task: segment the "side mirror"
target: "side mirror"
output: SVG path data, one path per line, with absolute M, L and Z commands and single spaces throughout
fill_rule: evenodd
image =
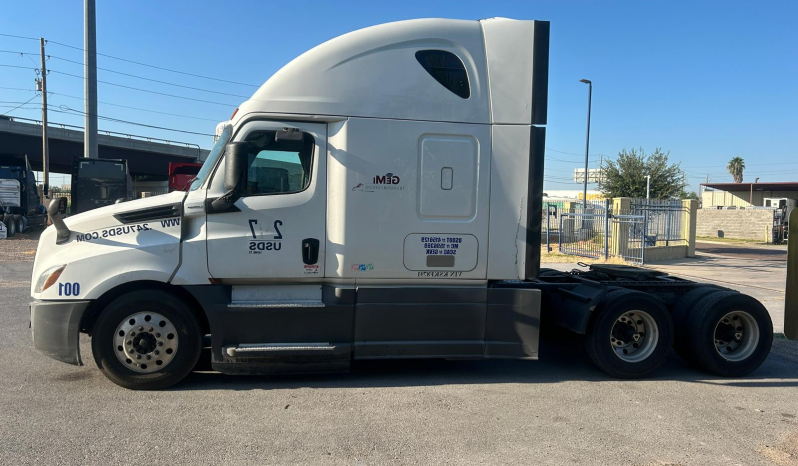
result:
M 225 173 L 224 188 L 229 191 L 242 191 L 246 182 L 244 175 L 248 167 L 249 149 L 249 144 L 245 142 L 234 142 L 227 145 L 225 160 Z
M 66 197 L 57 197 L 58 203 L 58 213 L 64 216 L 66 215 L 68 206 L 68 198 Z
M 230 143 L 226 146 L 225 161 L 225 172 L 224 187 L 227 191 L 224 195 L 212 201 L 210 211 L 217 212 L 221 212 L 228 211 L 240 197 L 246 186 L 247 171 L 249 162 L 249 144 L 245 142 Z

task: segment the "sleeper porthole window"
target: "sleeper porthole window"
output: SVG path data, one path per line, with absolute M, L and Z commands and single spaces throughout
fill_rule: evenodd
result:
M 461 98 L 466 99 L 470 98 L 470 87 L 467 72 L 463 63 L 458 56 L 448 51 L 436 50 L 421 50 L 416 52 L 415 56 L 417 60 L 421 65 L 433 78 L 450 91 Z

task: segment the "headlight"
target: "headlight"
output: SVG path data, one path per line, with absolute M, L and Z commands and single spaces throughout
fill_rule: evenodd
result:
M 65 269 L 67 265 L 57 265 L 49 268 L 41 274 L 37 282 L 35 289 L 35 293 L 40 293 L 44 291 L 57 282 L 62 273 Z

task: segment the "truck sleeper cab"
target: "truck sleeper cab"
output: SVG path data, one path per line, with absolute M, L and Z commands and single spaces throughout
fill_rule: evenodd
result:
M 541 317 L 582 334 L 594 364 L 616 377 L 643 377 L 653 372 L 666 358 L 676 335 L 680 354 L 706 369 L 721 375 L 741 375 L 757 368 L 769 351 L 773 328 L 766 310 L 757 301 L 736 293 L 640 269 L 605 266 L 571 274 L 539 269 L 540 229 L 547 96 L 549 23 L 500 19 L 465 21 L 428 19 L 385 24 L 347 34 L 308 51 L 277 72 L 217 130 L 217 142 L 188 190 L 96 209 L 64 220 L 53 210 L 54 225 L 42 235 L 33 270 L 31 316 L 35 348 L 56 359 L 81 365 L 77 334 L 90 333 L 96 364 L 115 384 L 134 389 L 164 388 L 178 382 L 195 367 L 208 334 L 214 370 L 236 374 L 346 371 L 353 359 L 400 358 L 537 358 Z

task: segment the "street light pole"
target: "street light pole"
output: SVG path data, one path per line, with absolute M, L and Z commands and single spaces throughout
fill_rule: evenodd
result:
M 588 101 L 587 122 L 586 140 L 585 159 L 584 187 L 583 196 L 583 209 L 587 210 L 587 194 L 588 174 L 589 152 L 590 121 L 591 113 L 592 89 L 592 81 L 585 79 L 580 79 L 580 82 L 585 83 L 589 85 Z
M 650 197 L 650 175 L 646 175 L 647 182 L 646 189 L 646 199 L 648 200 Z

